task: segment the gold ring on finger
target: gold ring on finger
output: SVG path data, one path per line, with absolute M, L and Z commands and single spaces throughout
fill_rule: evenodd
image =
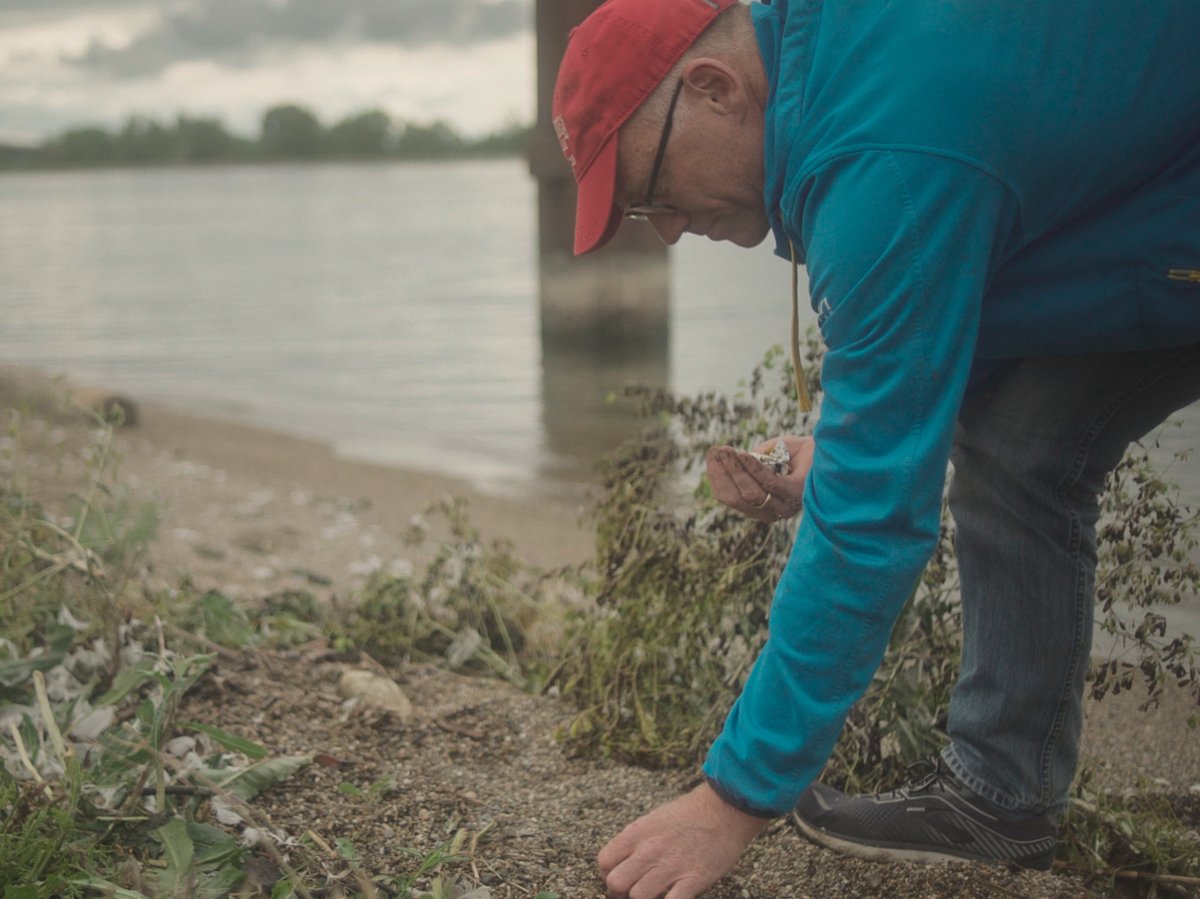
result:
M 759 510 L 763 509 L 773 498 L 773 495 L 768 491 L 760 503 L 756 504 L 755 508 Z

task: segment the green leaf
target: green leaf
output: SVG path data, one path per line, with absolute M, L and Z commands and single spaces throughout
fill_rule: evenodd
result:
M 71 649 L 76 633 L 74 629 L 67 625 L 55 622 L 46 626 L 42 639 L 52 654 L 64 655 Z
M 164 691 L 164 699 L 168 700 L 174 697 L 180 697 L 187 693 L 211 666 L 216 654 L 201 654 L 180 659 L 176 658 L 172 663 L 172 678 L 164 674 L 159 675 Z
M 192 896 L 194 845 L 188 833 L 186 823 L 180 818 L 173 818 L 155 832 L 163 843 L 166 867 L 158 876 L 159 888 L 164 895 Z
M 186 825 L 186 834 L 192 845 L 192 852 L 190 877 L 183 892 L 187 899 L 224 899 L 234 893 L 234 889 L 246 878 L 242 863 L 247 852 L 229 833 L 211 825 L 190 821 Z
M 10 885 L 5 887 L 3 894 L 3 899 L 39 899 L 39 893 L 37 885 L 24 885 L 18 886 Z
M 224 830 L 201 822 L 189 821 L 187 826 L 189 835 L 194 843 L 196 864 L 203 867 L 230 862 L 238 865 L 247 852 L 234 837 Z
M 225 899 L 234 893 L 235 888 L 245 880 L 245 872 L 229 865 L 225 865 L 212 870 L 203 871 L 198 888 L 188 899 Z
M 87 877 L 87 878 L 72 880 L 72 885 L 92 888 L 101 891 L 103 895 L 115 899 L 149 899 L 146 895 L 138 891 L 120 887 L 100 877 Z
M 349 839 L 342 837 L 338 837 L 335 841 L 340 855 L 345 859 L 352 864 L 358 860 L 357 852 L 353 844 Z
M 277 882 L 272 890 L 270 899 L 287 899 L 294 894 L 295 890 L 291 880 L 286 877 Z
M 206 769 L 201 773 L 239 798 L 249 800 L 265 790 L 286 779 L 311 762 L 312 755 L 286 757 L 261 761 L 242 769 Z
M 211 725 L 194 722 L 182 722 L 180 727 L 196 731 L 207 735 L 229 750 L 241 753 L 252 759 L 261 759 L 267 756 L 268 750 L 259 744 L 220 729 Z
M 39 670 L 46 671 L 60 664 L 64 656 L 63 652 L 58 652 L 32 659 L 26 659 L 8 660 L 0 662 L 0 685 L 7 686 L 13 686 L 23 683 L 29 679 L 34 671 Z
M 95 705 L 116 705 L 131 692 L 139 688 L 154 677 L 154 673 L 149 666 L 154 663 L 150 660 L 146 660 L 141 664 L 148 667 L 140 666 L 121 670 L 113 680 L 111 687 L 104 695 L 95 701 Z

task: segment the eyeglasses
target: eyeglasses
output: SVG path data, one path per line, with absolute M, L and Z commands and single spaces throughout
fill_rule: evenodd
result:
M 662 133 L 655 156 L 644 201 L 629 207 L 624 211 L 624 218 L 634 220 L 646 220 L 649 216 L 677 214 L 679 209 L 668 204 L 661 204 L 654 201 L 656 184 L 673 124 L 673 116 L 683 85 L 682 78 L 673 91 L 668 107 Z

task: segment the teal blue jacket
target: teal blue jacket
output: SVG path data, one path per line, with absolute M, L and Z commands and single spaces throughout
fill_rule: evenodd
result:
M 705 772 L 720 794 L 745 810 L 785 814 L 823 767 L 851 704 L 863 693 L 880 662 L 893 625 L 936 544 L 945 475 L 957 413 L 972 375 L 1000 360 L 1032 355 L 1161 347 L 1200 341 L 1200 7 L 1198 0 L 903 0 L 777 0 L 751 8 L 771 88 L 765 125 L 766 199 L 780 256 L 793 244 L 807 267 L 812 302 L 826 348 L 815 456 L 794 548 L 774 596 L 768 640 L 706 763 Z

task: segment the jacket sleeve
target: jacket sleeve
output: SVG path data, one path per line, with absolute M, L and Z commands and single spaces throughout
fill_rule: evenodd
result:
M 728 802 L 758 814 L 785 814 L 820 771 L 832 749 L 850 706 L 862 695 L 880 663 L 894 622 L 917 582 L 937 540 L 946 469 L 957 414 L 970 371 L 983 296 L 998 253 L 1019 218 L 1011 193 L 992 175 L 951 159 L 877 150 L 832 160 L 804 180 L 784 210 L 784 227 L 805 246 L 811 295 L 827 350 L 822 371 L 824 397 L 815 437 L 816 453 L 806 488 L 804 510 L 790 558 L 775 592 L 766 643 L 704 766 L 709 781 Z

